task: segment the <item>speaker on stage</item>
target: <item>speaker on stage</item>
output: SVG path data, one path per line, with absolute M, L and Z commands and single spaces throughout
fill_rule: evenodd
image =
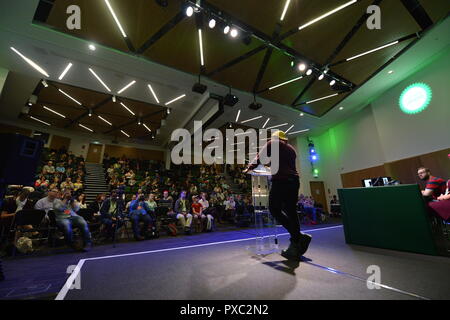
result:
M 4 133 L 0 133 L 0 148 L 1 152 L 0 161 L 0 184 L 7 185 L 11 184 L 26 185 L 33 185 L 34 179 L 36 174 L 36 170 L 40 161 L 43 147 L 43 141 L 35 139 L 19 134 Z

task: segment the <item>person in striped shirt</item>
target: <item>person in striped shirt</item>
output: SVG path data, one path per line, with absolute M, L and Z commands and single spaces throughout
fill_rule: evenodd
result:
M 422 195 L 435 200 L 442 195 L 446 193 L 446 189 L 447 187 L 446 182 L 444 179 L 436 177 L 432 175 L 430 169 L 424 167 L 418 168 L 418 176 L 422 181 L 426 181 L 426 185 L 425 190 L 422 190 Z

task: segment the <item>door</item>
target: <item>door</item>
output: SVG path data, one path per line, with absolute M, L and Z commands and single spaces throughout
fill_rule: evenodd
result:
M 328 205 L 326 196 L 325 191 L 324 183 L 321 181 L 311 181 L 310 183 L 311 195 L 314 199 L 316 203 L 321 203 L 325 212 L 329 212 L 328 209 Z
M 90 144 L 86 160 L 86 162 L 96 163 L 100 163 L 101 157 L 102 145 L 96 144 Z

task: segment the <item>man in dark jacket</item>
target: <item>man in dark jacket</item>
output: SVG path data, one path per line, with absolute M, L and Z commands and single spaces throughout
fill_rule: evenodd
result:
M 125 206 L 121 198 L 120 199 L 116 190 L 113 190 L 111 194 L 110 198 L 106 199 L 100 209 L 102 225 L 104 223 L 107 234 L 107 238 L 111 238 L 114 239 L 115 235 L 115 231 L 120 228 L 123 224 L 123 213 Z
M 301 233 L 299 218 L 296 209 L 296 205 L 298 198 L 298 191 L 300 186 L 299 179 L 299 175 L 296 169 L 296 150 L 289 144 L 285 133 L 281 131 L 276 131 L 271 138 L 244 172 L 246 173 L 251 170 L 257 167 L 260 162 L 260 154 L 266 154 L 271 157 L 272 143 L 279 143 L 279 170 L 272 174 L 272 184 L 269 196 L 269 208 L 270 212 L 283 226 L 290 234 L 290 244 L 288 249 L 282 251 L 281 255 L 290 260 L 299 261 L 301 256 L 307 251 L 310 242 L 312 238 L 310 235 Z
M 152 218 L 150 214 L 150 209 L 148 205 L 145 200 L 145 197 L 142 193 L 137 199 L 131 202 L 130 207 L 130 215 L 132 223 L 134 236 L 137 241 L 145 240 L 145 237 L 141 235 L 139 228 L 139 223 L 142 222 L 144 223 L 144 231 L 146 234 L 148 230 L 151 223 L 155 223 Z

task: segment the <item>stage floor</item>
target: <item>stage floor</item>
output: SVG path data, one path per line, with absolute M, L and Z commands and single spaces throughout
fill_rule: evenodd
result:
M 349 245 L 345 244 L 342 225 L 307 230 L 314 237 L 304 260 L 298 264 L 291 263 L 276 253 L 265 256 L 256 256 L 245 248 L 255 243 L 250 232 L 226 232 L 218 234 L 205 234 L 196 240 L 176 241 L 181 239 L 170 239 L 162 244 L 157 241 L 147 242 L 148 250 L 132 253 L 123 253 L 83 259 L 78 262 L 78 268 L 66 282 L 71 283 L 79 274 L 80 289 L 69 290 L 67 285 L 63 286 L 56 299 L 78 300 L 83 299 L 109 299 L 192 300 L 219 299 L 223 300 L 282 299 L 296 300 L 303 299 L 450 299 L 450 258 L 436 257 Z M 369 289 L 367 283 L 369 276 L 366 269 L 370 266 L 379 266 L 381 289 Z M 280 237 L 280 247 L 285 248 L 288 244 L 288 236 L 285 234 Z

